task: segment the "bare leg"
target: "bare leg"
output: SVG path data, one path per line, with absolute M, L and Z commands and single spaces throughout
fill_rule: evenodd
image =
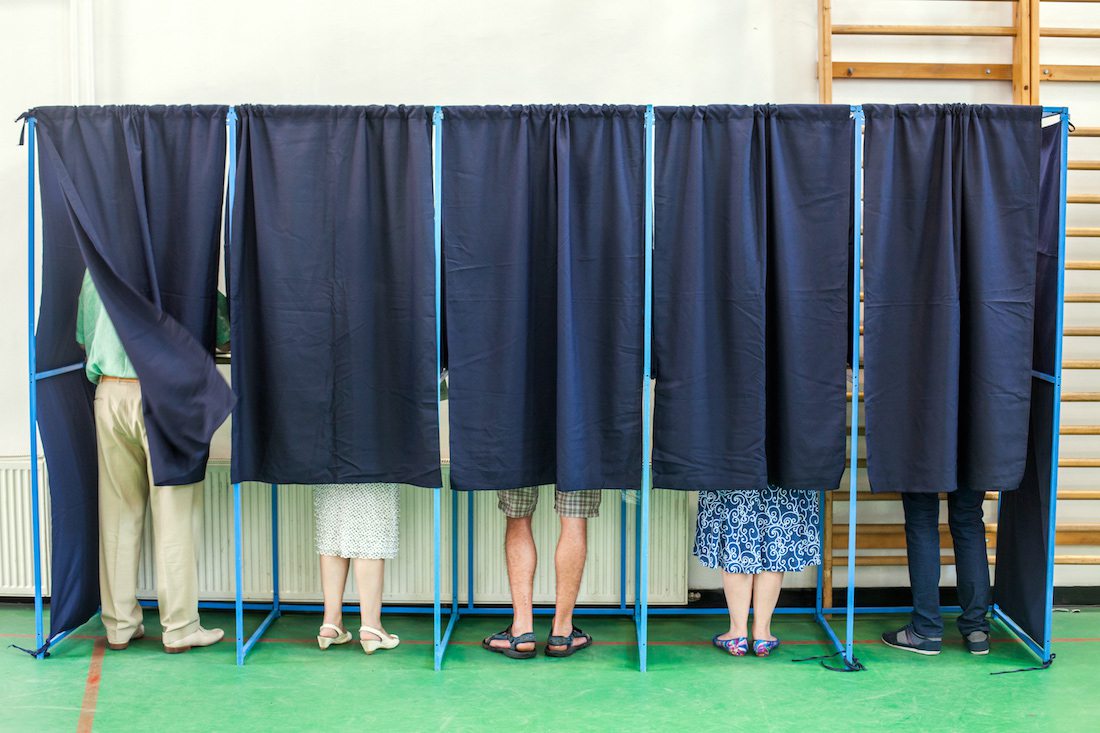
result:
M 381 618 L 381 610 L 384 579 L 385 563 L 384 559 L 372 559 L 356 558 L 353 563 L 355 575 L 360 601 L 361 625 L 373 627 L 385 633 Z M 362 632 L 359 638 L 376 638 L 383 639 L 369 632 Z
M 561 516 L 561 531 L 555 554 L 556 589 L 555 604 L 555 614 L 552 627 L 552 635 L 569 636 L 573 628 L 573 612 L 579 592 L 586 560 L 587 542 L 587 518 Z M 578 638 L 573 640 L 574 645 L 584 643 L 586 639 Z M 554 651 L 564 651 L 566 646 L 553 646 Z
M 782 586 L 784 573 L 780 572 L 770 572 L 764 571 L 755 576 L 755 581 L 753 585 L 753 640 L 774 640 L 770 627 L 772 616 L 778 600 Z
M 531 516 L 517 518 L 507 517 L 506 522 L 505 549 L 510 589 L 514 614 L 510 633 L 514 636 L 533 631 L 533 588 L 534 576 L 537 564 L 537 552 L 531 528 Z M 518 651 L 533 651 L 534 643 L 523 643 L 516 646 Z M 505 640 L 493 640 L 490 645 L 507 649 L 509 645 Z
M 747 637 L 749 608 L 752 598 L 754 576 L 750 574 L 723 572 L 723 586 L 730 617 L 730 625 L 727 633 L 720 635 L 720 639 L 731 639 L 741 637 Z
M 323 623 L 332 624 L 343 629 L 342 616 L 343 595 L 346 585 L 350 561 L 346 558 L 324 555 L 320 555 L 320 570 L 324 609 Z M 319 634 L 325 637 L 335 638 L 339 635 L 330 629 L 322 629 Z

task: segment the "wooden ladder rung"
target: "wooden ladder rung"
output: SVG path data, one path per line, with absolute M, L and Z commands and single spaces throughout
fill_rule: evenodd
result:
M 1063 363 L 1063 369 L 1083 370 L 1092 369 L 1100 369 L 1100 360 L 1065 360 Z
M 1059 468 L 1100 468 L 1100 458 L 1061 458 L 1058 464 Z M 859 458 L 857 461 L 857 469 L 864 469 L 868 466 L 866 458 Z M 1100 401 L 1099 397 L 1096 401 Z
M 1069 132 L 1071 137 L 1100 137 L 1100 127 L 1077 127 Z
M 1065 266 L 1066 270 L 1100 270 L 1100 261 L 1076 260 L 1067 260 Z
M 1012 67 L 1008 64 L 919 63 L 869 62 L 844 62 L 834 61 L 832 65 L 832 78 L 922 79 L 989 80 L 1009 81 L 1012 79 Z
M 878 556 L 856 555 L 856 566 L 906 566 L 907 558 L 903 555 Z M 1100 565 L 1100 555 L 1072 555 L 1064 554 L 1055 556 L 1054 560 L 1056 565 Z M 839 553 L 835 556 L 834 569 L 842 569 L 847 561 L 847 553 Z M 941 564 L 954 564 L 954 558 L 953 553 L 944 553 L 941 557 Z M 988 555 L 989 565 L 995 565 L 996 561 L 994 555 Z
M 1100 468 L 1100 458 L 1060 458 L 1058 465 L 1061 468 Z
M 1100 425 L 1070 425 L 1062 424 L 1059 431 L 1061 435 L 1075 435 L 1079 436 L 1100 435 Z
M 857 549 L 906 549 L 905 524 L 890 524 L 862 524 L 858 526 L 856 545 Z M 1090 523 L 1067 523 L 1056 526 L 1056 542 L 1061 545 L 1080 546 L 1088 546 L 1100 544 L 1100 524 Z M 847 524 L 833 523 L 834 548 L 838 550 L 848 549 Z M 948 548 L 952 547 L 949 524 L 939 524 L 940 548 Z M 986 524 L 985 533 L 991 545 L 995 545 L 998 527 L 994 521 Z
M 1057 495 L 1058 500 L 1100 500 L 1100 490 L 1060 490 Z
M 1100 81 L 1100 66 L 1096 65 L 1040 65 L 1040 82 L 1093 82 Z
M 1066 229 L 1066 237 L 1100 237 L 1100 227 L 1075 227 Z
M 1082 501 L 1100 500 L 1100 490 L 1071 490 L 1063 489 L 1058 492 L 1057 498 L 1061 500 Z M 888 492 L 874 493 L 862 490 L 857 493 L 857 501 L 863 502 L 868 501 L 900 501 L 901 494 L 894 492 Z M 841 489 L 832 493 L 834 502 L 838 503 L 847 502 L 847 493 Z M 989 501 L 996 501 L 999 497 L 999 492 L 987 492 L 985 499 Z
M 1067 203 L 1076 204 L 1100 204 L 1100 194 L 1074 194 L 1067 196 Z
M 1044 28 L 1040 28 L 1040 37 L 1075 38 L 1100 38 L 1100 28 L 1078 28 L 1056 27 L 1048 27 Z
M 1067 337 L 1091 337 L 1100 336 L 1100 327 L 1065 327 L 1062 334 Z
M 1100 392 L 1062 392 L 1061 399 L 1062 402 L 1100 402 Z
M 1069 170 L 1100 170 L 1100 160 L 1070 160 L 1067 165 Z
M 1100 303 L 1100 293 L 1067 293 L 1064 297 L 1065 303 Z M 860 294 L 860 302 L 864 302 L 865 298 L 862 292 Z
M 886 35 L 909 36 L 1004 36 L 1012 37 L 1016 35 L 1016 28 L 1009 26 L 972 26 L 950 25 L 874 25 L 834 24 L 831 32 L 835 35 Z

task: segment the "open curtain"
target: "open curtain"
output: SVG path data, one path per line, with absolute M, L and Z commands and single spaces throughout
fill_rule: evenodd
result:
M 457 489 L 502 489 L 553 483 L 561 490 L 637 488 L 640 482 L 644 180 L 644 107 L 582 106 L 447 107 L 444 120 L 443 171 L 444 234 L 451 445 L 451 485 Z
M 88 268 L 142 384 L 144 414 L 154 478 L 161 485 L 194 483 L 204 477 L 210 437 L 232 409 L 233 395 L 216 370 L 213 357 L 225 139 L 225 107 L 43 107 L 29 112 L 37 119 L 40 145 L 43 236 L 43 296 L 36 340 L 39 372 L 80 362 L 84 356 L 75 342 L 76 301 L 84 268 Z M 39 422 L 50 478 L 53 542 L 51 635 L 82 624 L 98 607 L 97 473 L 91 387 L 81 370 L 39 381 Z
M 229 249 L 234 388 L 239 398 L 233 425 L 233 480 L 288 483 L 396 482 L 428 487 L 441 486 L 438 436 L 432 171 L 429 109 L 422 107 L 324 107 L 246 106 L 239 108 L 240 126 L 235 200 Z
M 653 465 L 655 486 L 681 490 L 760 489 L 771 483 L 797 489 L 831 489 L 837 487 L 845 466 L 845 399 L 853 126 L 849 106 L 711 106 L 656 108 L 655 151 L 654 353 L 656 378 Z
M 1034 640 L 1042 644 L 1047 632 L 1047 590 L 1052 582 L 1050 575 L 1049 523 L 1052 504 L 1051 479 L 1056 469 L 1051 438 L 1058 427 L 1054 421 L 1054 386 L 1049 382 L 1033 377 L 1025 471 L 1018 490 L 1002 495 L 998 520 L 996 578 L 994 601 Z M 1033 369 L 1049 375 L 1055 374 L 1059 273 L 1059 237 L 1062 122 L 1042 128 L 1042 141 L 1039 233 L 1036 272 L 1034 344 Z
M 98 559 L 98 467 L 93 407 L 94 387 L 81 369 L 38 381 L 36 387 L 39 430 L 48 467 L 52 537 L 51 573 L 50 637 L 81 625 L 97 612 L 99 606 Z M 85 267 L 51 164 L 40 167 L 40 192 L 43 221 L 40 306 L 36 335 L 37 369 L 40 373 L 83 362 L 84 353 L 75 339 L 77 304 Z
M 872 490 L 914 492 L 1016 489 L 1024 472 L 1030 401 L 1039 203 L 1040 108 L 1019 106 L 918 105 L 868 105 L 866 131 L 864 271 L 865 377 L 868 469 Z

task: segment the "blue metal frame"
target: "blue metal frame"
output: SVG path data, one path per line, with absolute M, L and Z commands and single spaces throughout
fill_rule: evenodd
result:
M 436 353 L 437 404 L 437 417 L 441 422 L 442 394 L 442 199 L 443 110 L 440 105 L 433 108 L 432 127 L 433 204 L 434 208 L 433 237 L 434 252 Z M 433 600 L 433 668 L 437 671 L 441 670 L 443 654 L 457 619 L 457 567 L 453 554 L 457 544 L 457 496 L 452 496 L 452 600 L 450 617 L 446 629 L 442 628 L 441 584 L 442 568 L 442 486 L 433 489 L 433 569 L 434 577 Z
M 856 533 L 858 508 L 858 441 L 860 369 L 860 330 L 861 310 L 859 306 L 862 287 L 862 239 L 863 217 L 863 155 L 865 124 L 865 115 L 861 106 L 857 105 L 850 110 L 855 123 L 853 150 L 853 270 L 854 274 L 852 292 L 852 381 L 849 471 L 849 515 L 847 569 L 846 586 L 847 591 L 846 604 L 845 642 L 843 656 L 846 667 L 852 669 L 863 669 L 854 655 L 854 622 L 856 558 Z
M 635 568 L 637 585 L 633 610 L 627 606 L 627 491 L 621 492 L 620 606 L 577 608 L 577 615 L 626 615 L 634 618 L 638 635 L 639 667 L 644 672 L 647 664 L 647 615 L 681 615 L 724 614 L 727 610 L 663 607 L 649 610 L 647 592 L 651 466 L 649 452 L 651 436 L 650 396 L 653 218 L 653 107 L 649 105 L 645 117 L 646 164 L 645 239 L 645 294 L 642 414 L 643 424 L 643 466 L 636 521 Z M 44 636 L 37 429 L 37 381 L 84 368 L 82 362 L 38 373 L 36 364 L 35 191 L 36 119 L 26 118 L 28 157 L 28 352 L 32 535 L 34 569 L 36 658 L 48 657 L 48 650 L 74 632 L 70 629 L 45 640 Z M 1051 476 L 1047 558 L 1046 613 L 1042 643 L 1030 638 L 1008 614 L 994 604 L 991 612 L 1048 666 L 1054 657 L 1051 647 L 1062 365 L 1068 133 L 1070 117 L 1068 108 L 1043 108 L 1044 116 L 1058 115 L 1061 119 L 1061 153 L 1058 302 L 1054 376 L 1036 371 L 1034 376 L 1054 384 Z M 854 606 L 857 487 L 859 360 L 859 311 L 854 308 L 852 355 L 853 370 L 849 502 L 849 547 L 846 609 L 827 607 L 822 596 L 823 569 L 819 566 L 815 608 L 778 608 L 776 614 L 813 613 L 849 669 L 863 668 L 854 656 L 854 614 L 908 612 L 911 607 L 858 607 Z M 441 630 L 441 487 L 433 488 L 434 553 L 434 594 L 432 606 L 386 606 L 386 612 L 434 614 L 434 667 L 439 671 L 452 632 L 461 615 L 495 615 L 512 613 L 510 607 L 477 607 L 474 600 L 474 496 L 467 496 L 467 604 L 461 608 L 458 599 L 458 494 L 452 491 L 452 596 L 447 629 Z M 284 610 L 319 612 L 324 606 L 313 604 L 282 605 L 279 595 L 278 485 L 271 485 L 274 595 L 271 603 L 244 603 L 241 591 L 243 582 L 241 484 L 234 483 L 235 602 L 202 602 L 199 608 L 236 611 L 237 665 L 243 665 L 246 655 Z M 436 308 L 437 368 L 440 364 L 442 107 L 435 107 L 433 115 L 433 189 L 435 206 Z M 853 170 L 855 221 L 862 220 L 862 171 L 863 109 L 853 105 L 851 114 L 856 123 Z M 235 198 L 237 115 L 231 106 L 227 115 L 230 148 L 228 197 L 230 225 Z M 855 226 L 853 303 L 858 301 L 861 284 L 861 226 Z M 243 637 L 243 612 L 270 611 L 247 641 Z M 845 611 L 845 643 L 841 643 L 824 616 Z M 553 614 L 553 608 L 535 608 L 535 615 Z M 155 607 L 155 602 L 142 601 L 144 607 Z M 959 611 L 958 607 L 943 607 L 946 612 Z M 351 603 L 343 608 L 350 611 L 359 607 Z
M 36 246 L 36 119 L 31 115 L 25 121 L 27 136 L 27 232 L 28 254 L 27 302 L 28 308 L 27 332 L 28 336 L 28 366 L 30 458 L 33 581 L 34 589 L 35 635 L 34 657 L 40 659 L 47 657 L 50 649 L 71 634 L 73 630 L 64 631 L 51 638 L 46 639 L 44 624 L 44 604 L 42 570 L 42 554 L 40 489 L 37 418 L 37 382 L 84 368 L 83 362 L 41 372 L 37 371 L 37 357 L 35 329 L 37 311 L 35 258 Z
M 648 105 L 645 114 L 645 149 L 644 278 L 643 357 L 642 400 L 642 459 L 640 496 L 636 533 L 638 546 L 639 569 L 635 576 L 637 606 L 635 616 L 640 671 L 645 672 L 647 668 L 649 550 L 650 528 L 650 503 L 652 487 L 651 469 L 652 413 L 651 405 L 652 389 L 651 375 L 652 371 L 653 271 L 655 188 L 654 172 L 655 160 L 655 117 L 653 105 Z
M 28 351 L 31 493 L 32 530 L 35 621 L 35 650 L 43 650 L 44 644 L 39 491 L 37 415 L 37 372 L 35 334 L 36 297 L 35 256 L 35 183 L 36 118 L 30 117 L 26 120 L 27 132 L 28 182 Z M 45 650 L 35 654 L 41 659 L 45 654 Z
M 574 608 L 574 615 L 593 616 L 624 616 L 634 619 L 636 628 L 640 671 L 646 671 L 647 657 L 648 563 L 651 468 L 650 457 L 651 418 L 650 401 L 652 290 L 654 122 L 653 105 L 648 105 L 644 117 L 645 152 L 644 307 L 643 321 L 642 428 L 642 468 L 635 527 L 635 602 L 632 609 L 627 603 L 627 532 L 628 490 L 620 490 L 620 601 L 618 606 L 579 606 Z M 474 588 L 475 570 L 474 533 L 475 497 L 471 491 L 466 493 L 467 519 L 467 601 L 460 606 L 458 599 L 458 493 L 452 492 L 453 503 L 452 526 L 452 596 L 451 617 L 445 634 L 436 646 L 436 670 L 440 669 L 452 631 L 462 616 L 506 616 L 514 613 L 511 606 L 480 606 L 476 605 Z M 531 610 L 535 616 L 553 615 L 555 608 L 546 606 L 536 606 Z M 442 120 L 442 112 L 437 108 L 437 121 Z M 437 147 L 441 139 L 441 130 L 436 137 Z
M 785 615 L 810 614 L 818 622 L 838 654 L 842 655 L 845 670 L 855 671 L 864 669 L 854 655 L 854 597 L 855 553 L 850 551 L 848 562 L 848 594 L 846 608 L 826 608 L 823 596 L 824 574 L 823 565 L 818 565 L 815 605 L 811 607 L 782 607 L 774 609 L 774 614 Z M 853 301 L 857 304 L 861 288 L 862 206 L 863 178 L 862 174 L 864 114 L 861 106 L 855 105 L 850 108 L 853 121 L 853 214 L 854 218 Z M 854 535 L 857 513 L 856 505 L 858 446 L 858 408 L 860 341 L 859 332 L 859 308 L 853 310 L 853 337 L 851 347 L 853 374 L 851 406 L 851 440 L 849 460 L 849 547 L 855 547 Z M 725 615 L 729 611 L 725 608 L 698 608 L 662 607 L 647 611 L 652 615 Z M 840 613 L 846 614 L 845 641 L 841 642 L 825 615 Z M 826 528 L 824 507 L 825 497 L 822 491 L 819 507 L 821 550 L 823 558 L 826 549 L 824 542 Z M 830 607 L 833 599 L 828 599 Z
M 244 664 L 247 655 L 267 630 L 282 614 L 280 603 L 279 571 L 278 498 L 278 484 L 271 484 L 271 524 L 273 597 L 271 604 L 250 604 L 254 607 L 258 605 L 269 612 L 256 630 L 246 640 L 244 632 L 243 569 L 243 533 L 242 486 L 239 481 L 232 484 L 234 515 L 235 616 L 236 663 L 239 667 Z M 232 247 L 233 215 L 235 204 L 238 152 L 237 148 L 238 118 L 234 107 L 229 107 L 226 118 L 228 138 L 227 233 L 227 247 Z
M 200 604 L 200 608 L 233 608 L 235 612 L 237 666 L 243 666 L 248 654 L 271 626 L 285 612 L 324 612 L 324 605 L 303 603 L 281 604 L 279 581 L 278 484 L 271 484 L 272 560 L 273 597 L 272 603 L 244 603 L 243 598 L 243 543 L 241 483 L 234 483 L 235 601 L 233 605 L 218 603 Z M 433 614 L 435 670 L 440 669 L 443 650 L 457 618 L 453 615 L 446 629 L 446 638 L 441 635 L 441 486 L 433 490 L 433 602 L 431 606 L 411 605 L 382 605 L 383 613 Z M 441 392 L 440 368 L 441 364 L 441 210 L 441 182 L 442 108 L 437 106 L 433 113 L 433 185 L 434 207 L 435 305 L 437 386 L 437 416 L 440 410 Z M 227 194 L 229 231 L 232 232 L 232 214 L 234 205 L 237 161 L 237 114 L 231 106 L 226 117 L 229 130 L 229 181 Z M 244 610 L 269 612 L 248 638 L 244 637 Z M 343 609 L 348 612 L 358 612 L 359 604 L 344 604 Z
M 1068 159 L 1068 139 L 1070 123 L 1069 109 L 1065 107 L 1043 107 L 1044 117 L 1056 115 L 1061 119 L 1058 252 L 1059 262 L 1054 364 L 1054 376 L 1039 372 L 1032 372 L 1035 377 L 1053 384 L 1052 408 L 1053 412 L 1051 443 L 1051 470 L 1049 494 L 1049 510 L 1047 534 L 1047 567 L 1043 640 L 1032 639 L 997 603 L 992 606 L 992 614 L 1020 639 L 1030 650 L 1038 656 L 1044 668 L 1052 663 L 1054 656 L 1052 645 L 1054 570 L 1056 547 L 1056 534 L 1058 471 L 1060 443 L 1060 414 L 1062 383 L 1062 368 L 1067 191 Z
M 996 603 L 990 609 L 993 618 L 998 620 L 1040 659 L 1044 668 L 1050 665 L 1054 657 L 1052 650 L 1052 625 L 1054 582 L 1054 563 L 1056 548 L 1056 521 L 1061 399 L 1063 331 L 1067 187 L 1067 159 L 1070 116 L 1067 107 L 1043 107 L 1043 117 L 1058 116 L 1061 121 L 1061 145 L 1059 205 L 1059 261 L 1055 348 L 1055 375 L 1033 370 L 1033 377 L 1053 384 L 1052 457 L 1047 544 L 1047 572 L 1045 594 L 1044 639 L 1040 642 L 1033 639 Z M 849 599 L 849 606 L 855 614 L 909 613 L 912 606 L 854 607 Z M 849 528 L 849 574 L 854 567 L 854 517 Z M 941 612 L 954 613 L 962 610 L 957 606 L 941 606 Z M 848 588 L 850 600 L 854 591 L 850 574 Z M 853 385 L 853 410 L 857 391 Z M 854 324 L 857 334 L 859 325 L 857 320 Z M 855 484 L 853 463 L 853 492 Z M 855 497 L 852 493 L 851 500 L 854 506 Z M 857 250 L 857 265 L 860 258 Z M 998 500 L 998 515 L 1001 506 Z

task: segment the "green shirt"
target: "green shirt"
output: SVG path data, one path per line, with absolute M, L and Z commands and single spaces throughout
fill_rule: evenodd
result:
M 76 340 L 86 351 L 86 375 L 91 382 L 98 384 L 101 376 L 136 379 L 137 375 L 130 360 L 104 307 L 89 272 L 85 271 L 79 299 L 76 327 Z M 230 331 L 227 300 L 219 291 L 217 302 L 216 342 L 219 346 L 229 343 Z

